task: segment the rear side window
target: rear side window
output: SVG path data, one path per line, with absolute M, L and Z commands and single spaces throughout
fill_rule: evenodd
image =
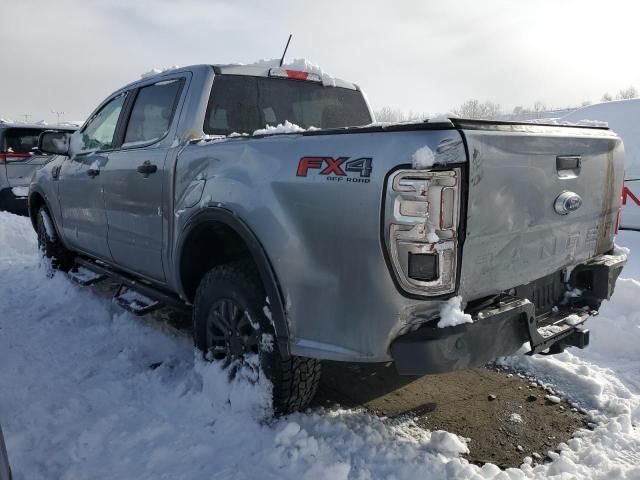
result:
M 170 80 L 141 88 L 138 92 L 131 113 L 127 127 L 123 146 L 139 143 L 146 143 L 161 139 L 168 131 L 183 82 L 182 80 Z
M 9 153 L 29 153 L 33 148 L 37 147 L 39 136 L 42 130 L 32 129 L 15 128 L 13 129 L 6 129 L 4 136 L 4 145 L 2 145 L 2 151 Z
M 370 114 L 361 92 L 345 88 L 324 86 L 314 82 L 286 79 L 231 75 L 216 75 L 206 114 L 203 129 L 206 134 L 228 135 L 234 132 L 250 134 L 259 129 L 287 121 L 303 127 L 334 128 L 365 125 L 371 122 Z

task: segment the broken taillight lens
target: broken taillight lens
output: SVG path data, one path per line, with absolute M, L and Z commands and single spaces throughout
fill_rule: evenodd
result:
M 385 207 L 385 240 L 395 275 L 403 289 L 412 294 L 435 296 L 455 292 L 458 252 L 458 224 L 460 208 L 460 191 L 461 169 L 455 168 L 443 171 L 401 170 L 391 175 L 388 180 Z

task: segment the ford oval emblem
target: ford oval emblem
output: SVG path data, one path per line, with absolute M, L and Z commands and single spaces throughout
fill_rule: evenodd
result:
M 566 215 L 573 211 L 577 210 L 582 204 L 582 198 L 576 193 L 567 191 L 560 194 L 556 199 L 554 203 L 554 208 L 556 212 L 561 215 Z

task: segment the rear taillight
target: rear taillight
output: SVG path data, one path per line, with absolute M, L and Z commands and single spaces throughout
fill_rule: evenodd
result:
M 440 171 L 412 170 L 400 170 L 391 175 L 388 180 L 385 203 L 385 240 L 395 275 L 403 289 L 412 294 L 435 296 L 455 292 L 458 251 L 458 228 L 460 204 L 460 169 Z
M 0 164 L 4 164 L 8 162 L 17 161 L 21 161 L 31 156 L 31 154 L 29 153 L 1 152 L 0 155 Z
M 317 74 L 304 71 L 291 70 L 283 68 L 273 68 L 269 70 L 269 76 L 273 77 L 294 79 L 298 80 L 302 80 L 318 82 L 322 82 L 322 78 Z

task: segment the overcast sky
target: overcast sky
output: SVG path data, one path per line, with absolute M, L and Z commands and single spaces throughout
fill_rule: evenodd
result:
M 3 21 L 0 30 L 0 118 L 24 119 L 23 114 L 31 115 L 30 120 L 56 120 L 51 111 L 64 111 L 63 120 L 83 120 L 105 96 L 154 67 L 203 63 L 246 63 L 280 55 L 289 32 L 294 34 L 287 58 L 307 58 L 333 75 L 358 83 L 366 92 L 375 109 L 384 106 L 431 113 L 447 112 L 467 99 L 493 100 L 509 111 L 516 105 L 530 105 L 539 100 L 551 106 L 577 105 L 584 100 L 598 101 L 604 92 L 613 93 L 632 84 L 640 89 L 640 71 L 638 31 L 640 4 L 634 1 L 508 0 L 431 1 L 425 0 L 258 1 L 166 0 L 19 0 L 3 0 L 0 10 Z

